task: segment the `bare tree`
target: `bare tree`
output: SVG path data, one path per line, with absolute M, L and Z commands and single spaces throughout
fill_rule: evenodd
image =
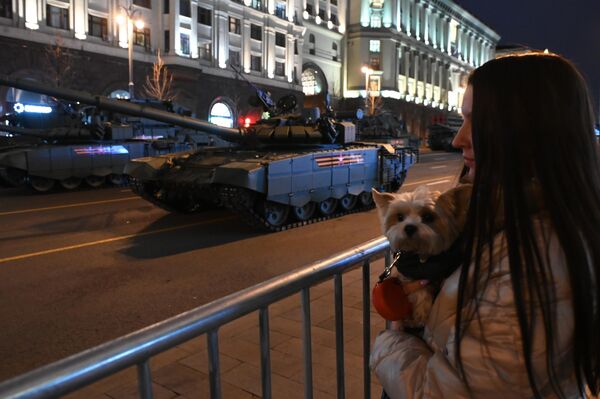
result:
M 144 92 L 148 97 L 163 101 L 173 101 L 177 95 L 172 92 L 171 87 L 173 76 L 168 70 L 160 54 L 160 50 L 158 50 L 157 59 L 152 68 L 152 76 L 146 76 L 146 82 L 144 86 Z
M 72 53 L 64 47 L 64 43 L 63 38 L 57 35 L 53 45 L 48 45 L 45 50 L 44 55 L 44 62 L 49 76 L 56 87 L 60 87 L 69 86 L 69 80 L 73 78 L 73 62 Z
M 381 96 L 374 96 L 369 94 L 365 100 L 365 107 L 367 110 L 367 115 L 372 116 L 381 114 L 384 110 L 383 100 Z

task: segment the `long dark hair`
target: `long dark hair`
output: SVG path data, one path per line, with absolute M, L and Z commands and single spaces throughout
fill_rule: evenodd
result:
M 460 342 L 466 326 L 478 316 L 477 308 L 484 288 L 477 284 L 479 280 L 488 281 L 492 268 L 492 249 L 495 236 L 502 230 L 507 248 L 514 301 L 522 338 L 524 359 L 533 395 L 540 398 L 541 392 L 535 380 L 532 359 L 534 321 L 543 323 L 546 347 L 546 361 L 549 380 L 555 393 L 564 397 L 559 381 L 556 364 L 556 306 L 552 272 L 547 251 L 539 246 L 540 238 L 536 234 L 535 214 L 542 212 L 549 222 L 565 255 L 569 275 L 574 317 L 573 362 L 580 392 L 585 385 L 596 395 L 600 387 L 600 252 L 600 170 L 593 127 L 593 112 L 584 79 L 570 62 L 555 54 L 529 53 L 495 59 L 474 70 L 468 79 L 473 91 L 472 120 L 472 138 L 476 167 L 468 219 L 465 229 L 465 258 L 461 272 L 458 292 L 455 347 L 459 369 L 468 384 L 460 356 Z M 539 195 L 532 199 L 532 191 Z

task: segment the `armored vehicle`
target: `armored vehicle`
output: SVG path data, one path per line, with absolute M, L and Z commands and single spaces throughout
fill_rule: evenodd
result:
M 450 115 L 450 114 L 440 121 L 428 127 L 428 134 L 427 143 L 431 150 L 453 151 L 457 150 L 451 144 L 462 124 L 462 118 L 459 116 Z
M 278 231 L 373 207 L 371 192 L 373 187 L 386 191 L 396 191 L 402 183 L 408 169 L 416 160 L 415 152 L 408 148 L 394 147 L 388 144 L 356 141 L 354 123 L 336 121 L 328 113 L 321 115 L 316 110 L 310 115 L 292 115 L 288 112 L 295 107 L 295 99 L 288 96 L 278 102 L 276 109 L 271 109 L 272 118 L 259 121 L 248 128 L 225 128 L 196 119 L 77 92 L 34 86 L 28 81 L 8 81 L 0 76 L 0 83 L 78 101 L 126 114 L 137 115 L 216 135 L 236 145 L 229 148 L 213 148 L 134 159 L 126 167 L 125 172 L 130 175 L 132 189 L 142 197 L 159 206 L 172 211 L 193 212 L 212 204 L 226 207 L 242 215 L 249 223 L 274 231 Z M 270 102 L 266 93 L 261 91 L 259 95 L 267 107 Z
M 104 111 L 96 107 L 54 98 L 46 105 L 14 104 L 14 112 L 2 116 L 4 125 L 0 126 L 0 179 L 5 184 L 16 186 L 27 183 L 37 191 L 46 192 L 58 184 L 66 189 L 74 189 L 84 181 L 90 186 L 99 187 L 106 181 L 120 185 L 127 181 L 123 173 L 124 166 L 131 159 L 140 157 L 194 149 L 199 145 L 209 144 L 208 135 L 144 118 Z M 169 112 L 176 112 L 171 104 L 148 100 L 138 100 L 136 104 L 162 109 Z

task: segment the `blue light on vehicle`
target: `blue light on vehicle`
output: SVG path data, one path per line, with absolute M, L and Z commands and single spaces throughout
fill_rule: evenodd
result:
M 52 108 L 50 106 L 38 105 L 25 104 L 19 103 L 15 103 L 13 107 L 13 108 L 16 113 L 20 113 L 24 112 L 29 113 L 36 113 L 47 114 L 52 112 Z
M 109 154 L 113 155 L 118 154 L 129 154 L 128 149 L 121 145 L 115 145 L 113 146 L 98 146 L 90 147 L 92 146 L 84 147 L 77 147 L 72 150 L 78 155 L 104 155 Z

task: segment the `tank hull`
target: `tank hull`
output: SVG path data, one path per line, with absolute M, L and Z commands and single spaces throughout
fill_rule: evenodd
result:
M 202 209 L 208 205 L 224 206 L 240 214 L 249 224 L 277 231 L 372 208 L 371 189 L 394 191 L 401 185 L 408 169 L 416 160 L 416 153 L 376 144 L 358 144 L 326 148 L 252 150 L 208 150 L 200 152 L 135 159 L 128 164 L 124 171 L 133 179 L 133 190 L 149 201 L 170 211 L 191 212 Z

